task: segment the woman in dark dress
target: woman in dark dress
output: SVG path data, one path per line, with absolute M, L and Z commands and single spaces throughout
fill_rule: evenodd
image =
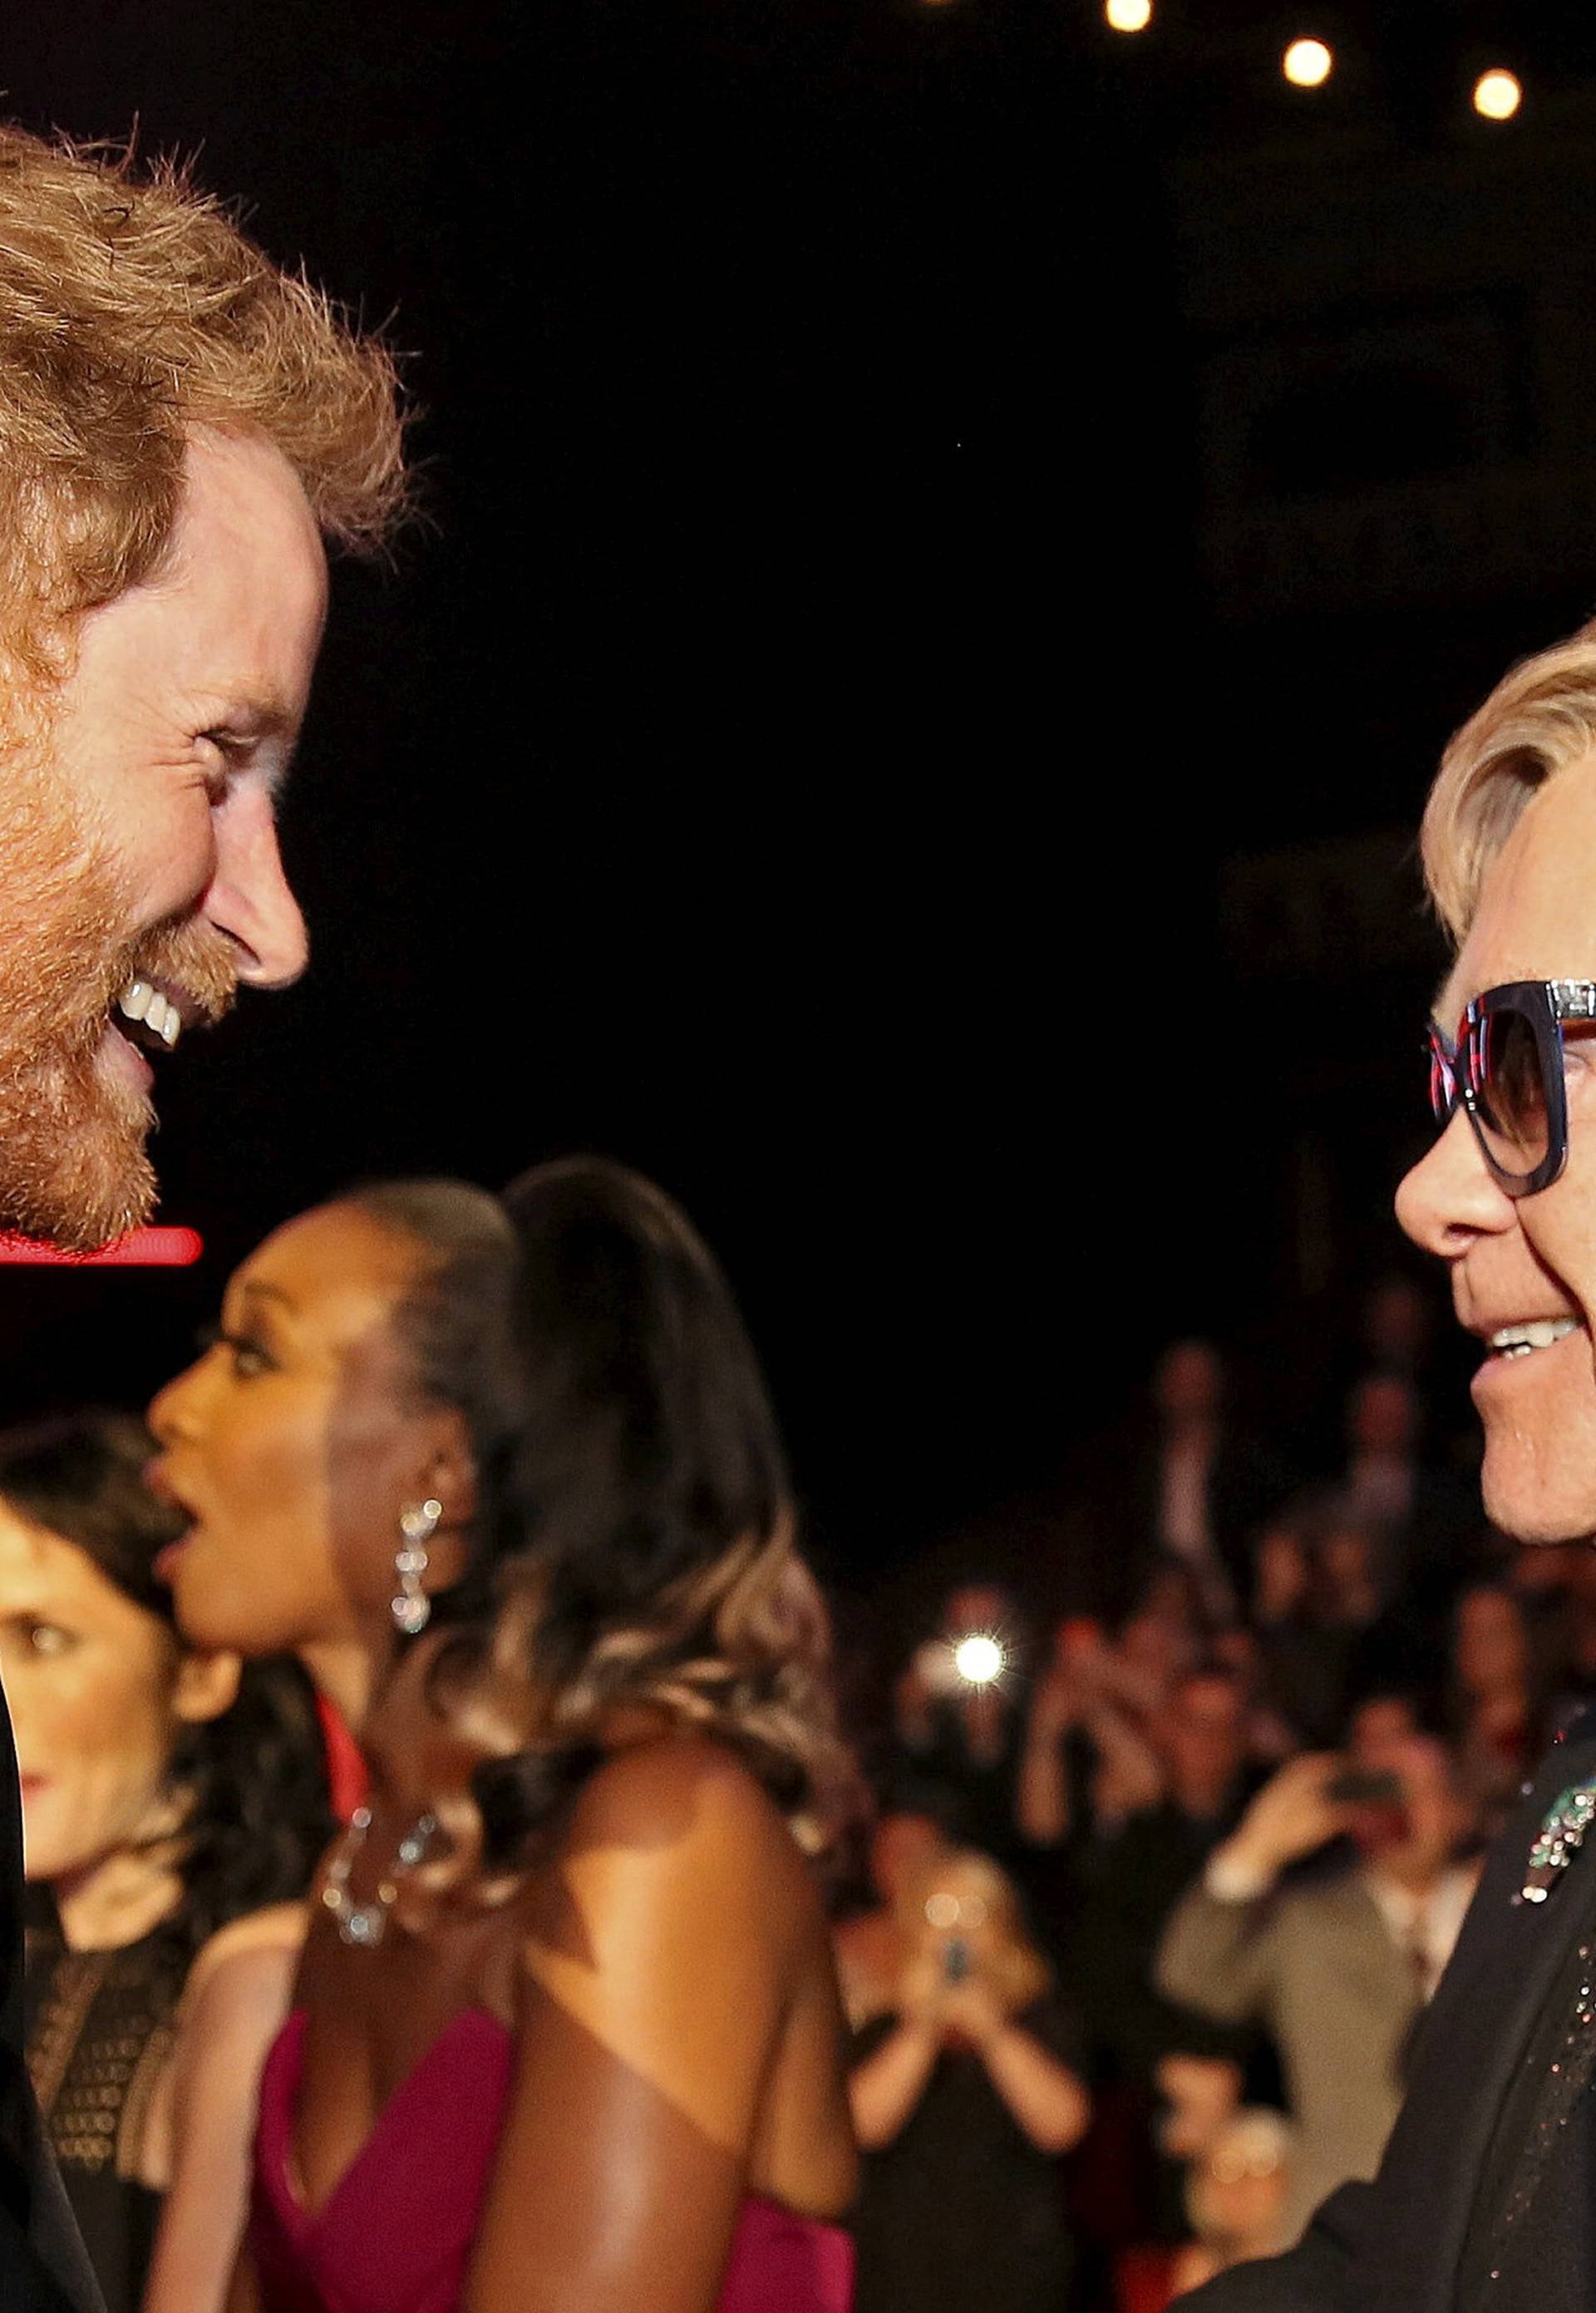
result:
M 186 2090 L 191 2019 L 203 2011 L 207 2031 L 257 1999 L 260 1969 L 281 1974 L 297 1939 L 298 1904 L 329 1827 L 310 1687 L 294 1667 L 260 1665 L 242 1678 L 237 1655 L 181 1647 L 153 1569 L 176 1523 L 142 1482 L 153 1443 L 136 1420 L 116 1415 L 85 1415 L 0 1437 L 0 1659 L 16 1736 L 35 1921 L 28 1939 L 27 2056 L 46 2129 L 110 2313 L 137 2313 L 145 2294 L 164 2200 L 171 2194 L 178 2234 L 164 2248 L 165 2280 L 147 2301 L 169 2313 L 206 2313 L 221 2302 L 242 2205 L 251 2094 L 247 2078 L 234 2100 L 232 2142 L 213 2112 L 191 2128 Z
M 891 1966 L 875 1978 L 851 1967 L 847 1990 L 855 2040 L 850 2096 L 864 2161 L 864 2185 L 855 2226 L 858 2254 L 857 2313 L 1063 2313 L 1072 2263 L 1057 2161 L 1085 2133 L 1091 2104 L 1076 2071 L 1074 2031 L 1053 1989 L 1049 1967 L 1025 1931 L 1013 1884 L 987 1857 L 964 1850 L 936 1859 L 896 1907 Z

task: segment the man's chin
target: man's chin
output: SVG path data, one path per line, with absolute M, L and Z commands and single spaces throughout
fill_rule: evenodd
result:
M 1493 1458 L 1488 1449 L 1481 1475 L 1485 1513 L 1494 1527 L 1526 1547 L 1548 1547 L 1588 1540 L 1596 1535 L 1596 1501 L 1539 1473 L 1508 1466 L 1493 1468 Z
M 147 1097 L 125 1084 L 109 1081 L 90 1065 L 66 1078 L 0 1089 L 0 1233 L 22 1235 L 70 1253 L 91 1253 L 147 1220 L 156 1199 L 156 1182 L 146 1144 L 155 1119 Z

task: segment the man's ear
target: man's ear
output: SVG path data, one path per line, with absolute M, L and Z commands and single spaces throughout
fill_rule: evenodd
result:
M 237 1699 L 242 1667 L 242 1657 L 231 1649 L 186 1649 L 180 1658 L 171 1705 L 178 1719 L 195 1724 L 212 1720 L 223 1715 Z

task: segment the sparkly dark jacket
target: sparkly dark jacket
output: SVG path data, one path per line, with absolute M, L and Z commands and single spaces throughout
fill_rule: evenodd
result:
M 1596 1825 L 1539 1905 L 1515 1901 L 1545 1817 L 1566 1790 L 1596 1776 L 1596 1715 L 1587 1711 L 1553 1747 L 1493 1850 L 1451 1962 L 1415 2039 L 1407 2098 L 1375 2181 L 1345 2186 L 1322 2205 L 1298 2247 L 1283 2256 L 1234 2269 L 1180 2302 L 1197 2313 L 1592 2313 L 1596 2307 Z
M 0 1698 L 0 2313 L 101 2313 L 101 2300 L 42 2132 L 23 2058 L 22 1983 L 22 1869 L 21 1800 L 9 1717 Z

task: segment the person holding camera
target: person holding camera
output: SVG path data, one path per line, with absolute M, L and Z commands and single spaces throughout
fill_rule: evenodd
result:
M 1025 1715 L 1019 1612 L 1007 1593 L 995 1584 L 970 1582 L 954 1587 L 942 1603 L 937 1634 L 918 1647 L 894 1683 L 893 1698 L 894 1766 L 899 1777 L 938 1800 L 937 1811 L 954 1837 L 1008 1861 L 1014 1849 L 1014 1795 L 1024 1736 Z
M 1301 2140 L 1286 2212 L 1285 2238 L 1294 2239 L 1313 2206 L 1340 2182 L 1373 2176 L 1401 2100 L 1407 2043 L 1451 1952 L 1478 1875 L 1469 1851 L 1476 1825 L 1451 1755 L 1442 1742 L 1422 1735 L 1380 1737 L 1372 1728 L 1350 1753 L 1300 1755 L 1277 1771 L 1174 1911 L 1158 1951 L 1155 1975 L 1163 1995 L 1219 2023 L 1262 2023 L 1276 2041 Z
M 955 1849 L 938 1857 L 903 1890 L 897 1903 L 896 1972 L 875 1980 L 856 1966 L 846 1975 L 855 2050 L 849 2099 L 865 2163 L 855 2229 L 858 2256 L 856 2313 L 1027 2313 L 1063 2306 L 1073 2261 L 1056 2163 L 1086 2132 L 1091 2103 L 1079 2074 L 1073 2023 L 1054 1992 L 1051 1969 L 1027 1931 L 1013 1884 L 987 1856 Z

